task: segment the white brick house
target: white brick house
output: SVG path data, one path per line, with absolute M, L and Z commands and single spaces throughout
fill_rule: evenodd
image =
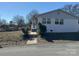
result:
M 60 9 L 52 11 L 51 11 L 41 14 L 38 15 L 37 18 L 38 23 L 40 23 L 46 26 L 47 28 L 47 32 L 79 32 L 79 18 L 71 14 L 69 14 L 69 13 L 64 11 Z M 36 30 L 36 27 L 35 28 Z

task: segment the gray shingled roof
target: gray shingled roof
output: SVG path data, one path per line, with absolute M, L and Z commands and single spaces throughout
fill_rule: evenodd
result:
M 76 16 L 65 11 L 61 9 L 56 9 L 58 10 L 55 10 L 43 13 L 38 15 L 38 17 L 49 13 L 59 11 L 69 15 L 78 19 L 79 19 L 79 17 Z

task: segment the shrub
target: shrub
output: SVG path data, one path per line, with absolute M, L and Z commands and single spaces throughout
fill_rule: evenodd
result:
M 37 24 L 39 25 L 39 34 L 42 35 L 47 32 L 47 30 L 46 26 L 41 24 L 42 23 Z
M 22 33 L 23 31 L 24 35 L 28 35 L 28 28 L 22 28 Z

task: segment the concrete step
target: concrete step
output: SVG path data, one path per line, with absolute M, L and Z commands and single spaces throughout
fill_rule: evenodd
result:
M 36 32 L 29 31 L 28 33 L 31 35 L 38 35 L 38 33 Z
M 38 43 L 37 38 L 32 38 L 32 40 L 28 40 L 27 43 L 28 44 L 37 44 Z

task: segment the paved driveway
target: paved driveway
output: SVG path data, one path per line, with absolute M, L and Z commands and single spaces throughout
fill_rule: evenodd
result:
M 67 43 L 63 44 L 65 43 L 52 44 L 48 44 L 36 45 L 32 45 L 24 46 L 16 47 L 2 48 L 0 50 L 0 55 L 3 56 L 64 56 L 75 55 L 79 55 L 79 42 L 75 43 Z

